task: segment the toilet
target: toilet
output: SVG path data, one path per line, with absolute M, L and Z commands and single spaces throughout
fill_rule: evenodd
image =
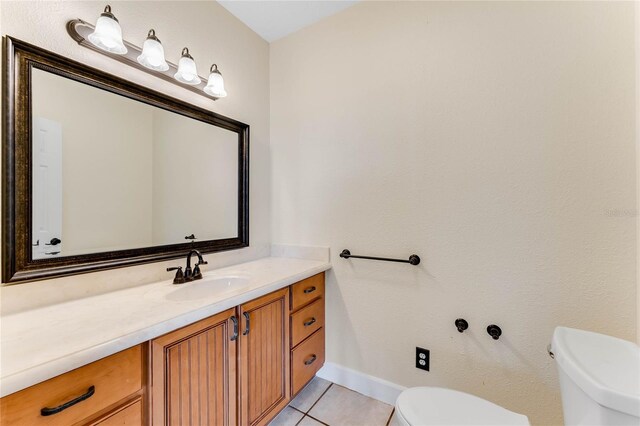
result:
M 632 342 L 596 333 L 564 327 L 556 327 L 548 353 L 555 359 L 558 371 L 565 426 L 599 425 L 640 426 L 640 347 Z M 528 418 L 475 396 L 454 390 L 434 387 L 415 387 L 404 390 L 397 399 L 392 422 L 393 426 L 450 425 L 529 425 Z
M 569 426 L 582 425 L 640 425 L 640 347 L 632 342 L 609 336 L 592 332 L 564 327 L 557 327 L 554 332 L 550 353 L 555 359 L 558 371 L 565 425 Z
M 530 425 L 526 416 L 508 410 L 484 399 L 462 392 L 450 389 L 434 387 L 415 387 L 404 390 L 397 399 L 391 425 L 397 426 L 458 425 Z

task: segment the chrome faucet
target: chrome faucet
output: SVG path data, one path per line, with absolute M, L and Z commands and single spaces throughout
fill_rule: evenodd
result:
M 205 265 L 209 263 L 204 260 L 201 254 L 198 250 L 194 249 L 188 252 L 187 258 L 187 262 L 186 267 L 183 274 L 182 267 L 173 267 L 167 268 L 167 271 L 171 271 L 176 270 L 176 273 L 172 284 L 182 284 L 190 281 L 202 279 L 202 274 L 200 269 L 200 265 Z M 192 271 L 191 264 L 191 258 L 194 253 L 198 257 L 198 261 Z

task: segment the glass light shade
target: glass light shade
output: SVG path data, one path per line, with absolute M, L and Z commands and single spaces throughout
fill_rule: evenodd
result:
M 189 53 L 187 48 L 184 48 L 182 52 L 182 56 L 179 61 L 178 70 L 174 76 L 175 79 L 183 83 L 190 85 L 198 85 L 201 81 L 198 75 L 195 62 Z
M 98 19 L 93 33 L 88 36 L 90 42 L 99 48 L 108 52 L 118 54 L 127 54 L 127 49 L 123 43 L 121 27 L 115 17 L 111 12 L 111 8 L 107 5 L 104 11 Z
M 221 73 L 218 71 L 216 63 L 211 68 L 211 70 L 206 87 L 203 90 L 208 94 L 214 97 L 221 98 L 226 97 L 227 93 L 224 88 L 224 81 Z
M 165 59 L 163 46 L 160 41 L 155 35 L 155 31 L 153 29 L 149 31 L 148 36 L 143 45 L 143 50 L 141 54 L 137 59 L 139 63 L 147 68 L 158 71 L 165 71 L 170 68 Z

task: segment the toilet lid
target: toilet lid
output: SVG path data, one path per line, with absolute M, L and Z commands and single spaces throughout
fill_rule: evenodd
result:
M 396 404 L 396 409 L 405 421 L 412 426 L 427 425 L 529 425 L 527 417 L 513 412 L 490 402 L 475 396 L 454 390 L 434 387 L 415 387 L 403 391 L 398 398 Z

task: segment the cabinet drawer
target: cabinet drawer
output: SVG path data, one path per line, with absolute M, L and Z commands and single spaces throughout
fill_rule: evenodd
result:
M 295 348 L 292 352 L 291 358 L 292 374 L 292 396 L 297 393 L 309 382 L 324 363 L 325 357 L 325 337 L 324 328 L 322 328 Z
M 87 424 L 87 426 L 141 426 L 143 423 L 143 415 L 142 411 L 143 407 L 142 401 L 140 398 L 124 405 L 104 416 L 95 422 Z
M 324 326 L 324 298 L 322 298 L 301 309 L 295 313 L 291 315 L 291 346 L 292 348 L 319 329 Z
M 297 283 L 291 286 L 291 310 L 294 311 L 303 306 L 311 301 L 324 295 L 324 273 L 320 273 Z
M 31 426 L 48 425 L 69 425 L 80 421 L 140 390 L 142 386 L 142 346 L 136 346 L 28 388 L 0 399 L 0 425 L 27 425 Z M 93 395 L 55 414 L 44 416 L 40 413 L 42 408 L 55 408 L 86 394 L 93 387 Z

